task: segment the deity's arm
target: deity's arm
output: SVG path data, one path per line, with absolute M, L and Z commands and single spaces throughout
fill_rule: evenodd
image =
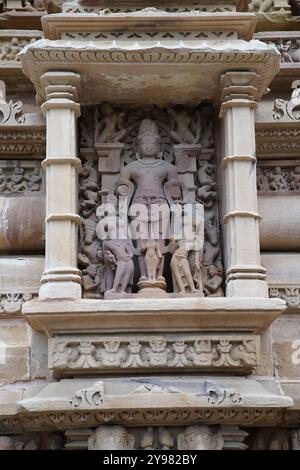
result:
M 123 167 L 120 172 L 120 179 L 126 179 L 130 181 L 131 179 L 131 174 L 130 169 L 128 164 L 127 166 Z
M 171 164 L 169 164 L 168 167 L 167 180 L 169 181 L 173 179 L 179 179 L 178 176 L 177 170 L 175 166 Z

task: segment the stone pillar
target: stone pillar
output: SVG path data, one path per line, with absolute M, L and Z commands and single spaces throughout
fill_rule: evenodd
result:
M 221 173 L 222 187 L 224 252 L 226 271 L 226 295 L 232 297 L 267 297 L 267 287 L 265 270 L 260 264 L 259 226 L 260 216 L 257 211 L 256 165 L 255 146 L 255 129 L 254 112 L 257 105 L 257 90 L 256 85 L 259 78 L 255 72 L 227 72 L 221 77 L 222 95 L 222 103 L 219 117 L 222 118 L 222 152 Z
M 80 159 L 76 158 L 77 145 L 76 119 L 80 114 L 80 105 L 75 102 L 77 98 L 77 88 L 80 83 L 80 75 L 70 72 L 48 72 L 41 77 L 41 81 L 47 101 L 42 105 L 42 111 L 46 117 L 47 133 L 47 142 L 46 159 L 42 162 L 46 173 L 46 239 L 45 270 L 42 277 L 39 295 L 40 299 L 49 299 L 66 298 L 77 299 L 81 297 L 81 279 L 80 272 L 77 267 L 77 234 L 80 218 L 77 212 L 77 173 L 81 167 Z

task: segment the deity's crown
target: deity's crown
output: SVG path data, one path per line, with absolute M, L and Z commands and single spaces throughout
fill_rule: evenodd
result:
M 138 136 L 138 140 L 142 139 L 143 137 L 151 135 L 151 136 L 156 137 L 160 141 L 160 137 L 157 126 L 155 122 L 149 119 L 143 119 L 140 124 Z

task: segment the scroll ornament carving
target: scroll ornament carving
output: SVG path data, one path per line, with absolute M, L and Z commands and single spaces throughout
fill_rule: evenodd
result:
M 216 369 L 241 368 L 253 368 L 257 363 L 257 347 L 255 339 L 238 339 L 234 340 L 222 339 L 181 339 L 173 340 L 162 337 L 152 337 L 122 340 L 118 338 L 102 340 L 58 340 L 53 345 L 51 355 L 54 369 L 96 369 L 101 370 L 119 368 L 127 369 L 154 368 L 212 368 Z
M 231 408 L 206 408 L 192 410 L 173 408 L 168 409 L 142 410 L 130 411 L 132 410 L 116 411 L 99 410 L 89 411 L 72 410 L 68 412 L 60 412 L 44 413 L 34 416 L 34 421 L 36 426 L 64 426 L 65 428 L 86 426 L 90 427 L 110 423 L 124 423 L 132 425 L 169 425 L 188 424 L 192 422 L 201 422 L 210 423 L 216 425 L 221 423 L 230 425 L 242 423 L 244 426 L 263 425 L 276 426 L 286 423 L 287 413 L 284 409 L 279 409 L 248 408 L 248 409 L 229 407 Z M 20 432 L 24 429 L 24 420 L 14 416 L 0 419 L 0 427 L 1 431 Z M 29 421 L 25 421 L 25 427 L 32 428 L 32 416 Z M 291 421 L 295 425 L 295 419 Z
M 32 37 L 31 38 L 25 37 L 19 37 L 5 38 L 2 40 L 0 40 L 0 62 L 8 63 L 15 62 L 20 62 L 20 58 L 18 56 L 19 52 L 22 50 L 25 45 L 34 43 L 39 37 Z
M 300 191 L 300 166 L 296 166 L 291 168 L 282 168 L 278 166 L 269 168 L 265 168 L 257 167 L 257 185 L 258 191 L 263 192 L 275 192 L 296 191 Z
M 2 315 L 16 315 L 21 313 L 21 309 L 24 302 L 31 301 L 35 294 L 27 293 L 7 293 L 5 294 L 0 294 L 0 319 Z
M 206 149 L 213 145 L 213 131 L 209 111 L 177 107 L 166 109 L 128 110 L 104 103 L 99 108 L 84 108 L 80 127 L 81 131 L 80 144 L 85 159 L 80 184 L 80 202 L 82 221 L 80 236 L 79 265 L 83 272 L 84 297 L 101 298 L 105 295 L 128 293 L 137 290 L 156 288 L 163 292 L 167 285 L 163 272 L 166 267 L 165 260 L 167 252 L 172 255 L 169 271 L 173 278 L 173 292 L 222 296 L 223 269 L 219 244 L 215 173 L 213 164 L 207 160 L 200 161 L 198 173 L 196 155 L 201 147 Z M 132 204 L 143 204 L 147 212 L 156 205 L 160 208 L 165 204 L 185 204 L 189 198 L 189 190 L 196 203 L 194 189 L 198 179 L 197 201 L 204 206 L 205 227 L 199 223 L 195 228 L 197 234 L 194 244 L 183 240 L 174 240 L 167 244 L 163 237 L 138 239 L 134 244 L 128 234 L 123 239 L 114 237 L 116 220 L 121 230 L 125 222 L 120 213 L 114 218 L 107 218 L 106 227 L 107 236 L 104 241 L 101 232 L 103 227 L 98 208 L 103 203 L 117 207 L 119 201 L 126 198 L 129 212 Z M 190 190 L 182 180 L 175 165 L 171 163 L 173 159 L 173 143 L 182 149 L 176 158 L 181 173 L 189 172 Z M 138 220 L 142 230 L 149 230 L 149 222 L 145 222 L 145 213 Z M 134 262 L 136 258 L 139 266 L 139 279 L 136 285 Z M 151 231 L 157 229 L 158 219 L 151 222 Z M 152 119 L 142 119 L 145 115 Z M 144 168 L 148 169 L 146 178 Z
M 276 99 L 274 103 L 273 114 L 273 118 L 276 120 L 288 119 L 289 120 L 298 121 L 300 118 L 300 80 L 295 80 L 292 84 L 293 91 L 290 100 L 286 101 L 282 99 Z

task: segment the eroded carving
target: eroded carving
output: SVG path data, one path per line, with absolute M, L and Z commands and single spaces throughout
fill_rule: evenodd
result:
M 223 270 L 219 243 L 215 172 L 212 160 L 213 150 L 205 150 L 204 160 L 199 158 L 203 149 L 213 145 L 212 112 L 209 106 L 194 108 L 177 107 L 165 109 L 153 108 L 142 110 L 121 108 L 105 103 L 97 108 L 84 108 L 80 126 L 81 132 L 80 141 L 84 160 L 80 186 L 80 201 L 82 220 L 79 255 L 79 266 L 83 269 L 85 297 L 98 297 L 129 294 L 150 295 L 151 289 L 156 289 L 156 295 L 165 295 L 165 290 L 180 294 L 222 296 Z M 196 235 L 193 243 L 183 237 L 171 238 L 170 228 L 178 214 L 188 219 Z M 188 213 L 187 204 L 204 206 L 204 214 L 198 211 L 197 215 Z M 103 215 L 108 206 L 114 208 L 115 228 L 112 219 Z M 136 240 L 132 231 L 138 228 L 139 235 Z M 177 212 L 176 217 L 169 209 L 174 207 Z M 117 226 L 119 232 L 124 230 L 122 237 L 115 231 Z M 134 267 L 137 260 L 139 269 Z M 176 165 L 172 164 L 175 155 Z
M 176 339 L 166 336 L 138 337 L 123 337 L 112 338 L 108 337 L 86 338 L 55 339 L 51 340 L 51 346 L 49 352 L 50 365 L 57 371 L 90 370 L 95 369 L 103 371 L 118 368 L 126 369 L 177 368 L 188 368 L 197 369 L 201 368 L 214 369 L 250 369 L 256 366 L 258 358 L 258 344 L 256 339 L 247 337 L 236 338 L 193 337 L 184 337 Z
M 287 101 L 282 99 L 276 99 L 274 103 L 273 113 L 273 117 L 275 120 L 288 119 L 286 120 L 298 121 L 300 118 L 300 80 L 295 80 L 292 84 L 293 93 L 292 91 L 290 100 Z
M 288 161 L 286 167 L 271 165 L 265 167 L 261 166 L 257 168 L 257 188 L 259 192 L 266 193 L 275 193 L 296 192 L 300 191 L 300 166 L 291 162 L 289 165 Z
M 207 426 L 190 426 L 185 429 L 183 433 L 179 434 L 177 438 L 178 446 L 178 450 L 220 450 L 223 448 L 224 442 L 222 435 L 220 431 L 216 431 Z
M 99 426 L 96 430 L 93 435 L 89 437 L 88 442 L 88 450 L 129 450 L 134 449 L 135 439 L 124 426 L 112 426 L 106 425 L 108 426 Z

